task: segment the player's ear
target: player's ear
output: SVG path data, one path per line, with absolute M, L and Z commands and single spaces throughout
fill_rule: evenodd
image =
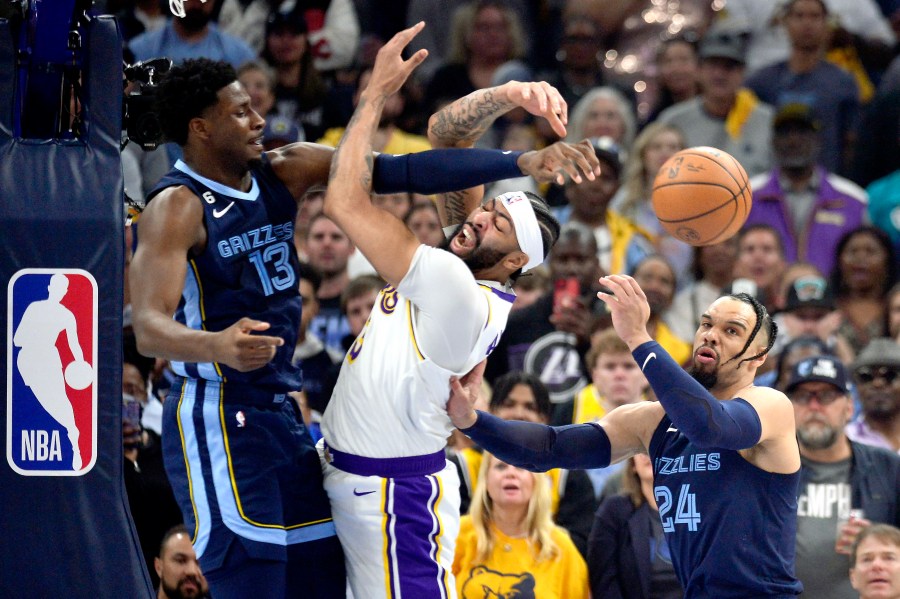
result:
M 188 126 L 189 132 L 202 139 L 208 139 L 210 131 L 210 122 L 201 117 L 195 117 L 189 121 Z
M 528 256 L 519 249 L 508 254 L 504 259 L 504 266 L 508 267 L 514 272 L 525 266 L 528 262 Z
M 160 558 L 155 556 L 154 561 L 154 568 L 157 574 L 157 576 L 161 578 L 162 570 L 162 562 Z

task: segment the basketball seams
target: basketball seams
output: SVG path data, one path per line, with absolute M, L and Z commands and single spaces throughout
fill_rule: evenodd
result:
M 726 186 L 720 184 L 704 182 L 692 182 L 688 185 L 703 185 L 721 187 L 725 189 L 731 194 L 729 198 L 722 203 L 702 213 L 694 214 L 688 218 L 678 219 L 662 219 L 657 214 L 657 219 L 662 223 L 676 224 L 686 222 L 707 216 L 717 211 L 726 206 L 733 201 L 737 205 L 737 198 L 739 194 L 743 198 L 743 192 L 747 189 L 746 185 L 735 192 Z M 685 183 L 673 183 L 664 186 L 682 186 L 687 184 Z M 661 189 L 663 185 L 654 189 Z

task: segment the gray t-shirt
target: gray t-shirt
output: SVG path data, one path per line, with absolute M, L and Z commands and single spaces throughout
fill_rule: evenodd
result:
M 796 574 L 805 587 L 802 597 L 818 599 L 857 599 L 858 595 L 849 584 L 849 556 L 835 553 L 838 519 L 847 519 L 851 505 L 852 492 L 850 484 L 850 459 L 834 463 L 819 463 L 803 458 L 798 501 L 798 524 L 796 550 Z

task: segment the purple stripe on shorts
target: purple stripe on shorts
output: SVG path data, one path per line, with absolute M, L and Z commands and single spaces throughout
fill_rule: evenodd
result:
M 438 535 L 442 530 L 436 514 L 436 505 L 441 492 L 438 479 L 432 476 L 393 478 L 390 482 L 392 496 L 388 508 L 388 521 L 392 523 L 387 532 L 394 555 L 389 555 L 389 563 L 396 572 L 397 580 L 393 581 L 395 571 L 391 573 L 394 588 L 399 586 L 400 598 L 413 599 L 421 597 L 446 598 L 448 594 L 446 586 L 447 573 L 437 562 L 438 556 L 437 549 Z

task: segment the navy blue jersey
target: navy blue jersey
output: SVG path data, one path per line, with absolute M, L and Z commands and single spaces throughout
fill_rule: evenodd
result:
M 803 585 L 793 576 L 797 520 L 797 492 L 800 473 L 784 474 L 766 472 L 750 463 L 736 451 L 716 448 L 698 448 L 664 416 L 652 438 L 649 451 L 654 467 L 654 493 L 676 572 L 685 590 L 685 597 L 718 599 L 760 597 L 793 597 L 801 592 Z
M 248 192 L 236 190 L 201 176 L 180 160 L 148 195 L 148 201 L 165 188 L 182 184 L 194 192 L 203 205 L 207 244 L 203 251 L 188 255 L 188 268 L 181 300 L 175 315 L 176 320 L 194 330 L 221 331 L 245 316 L 270 323 L 271 328 L 261 334 L 284 338 L 284 345 L 277 348 L 275 358 L 262 368 L 242 373 L 220 363 L 172 363 L 173 370 L 183 376 L 215 381 L 251 383 L 260 389 L 282 392 L 300 389 L 302 380 L 299 368 L 290 364 L 300 324 L 301 304 L 298 288 L 298 259 L 293 242 L 293 226 L 297 203 L 290 192 L 274 173 L 264 154 L 262 163 L 251 170 L 253 184 Z

